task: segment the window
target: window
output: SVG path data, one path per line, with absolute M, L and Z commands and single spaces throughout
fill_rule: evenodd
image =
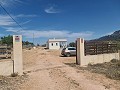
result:
M 77 50 L 74 48 L 68 48 L 68 50 Z
M 56 43 L 56 46 L 58 46 L 58 43 Z
M 53 43 L 50 44 L 53 46 Z

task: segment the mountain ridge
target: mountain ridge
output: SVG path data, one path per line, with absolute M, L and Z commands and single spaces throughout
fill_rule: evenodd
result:
M 113 32 L 113 34 L 104 36 L 94 40 L 101 41 L 120 41 L 120 30 L 116 30 L 118 31 Z

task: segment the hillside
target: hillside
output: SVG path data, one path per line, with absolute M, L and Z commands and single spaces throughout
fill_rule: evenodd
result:
M 95 40 L 106 41 L 120 41 L 120 30 L 116 31 L 113 33 L 114 34 L 104 36 L 97 39 Z

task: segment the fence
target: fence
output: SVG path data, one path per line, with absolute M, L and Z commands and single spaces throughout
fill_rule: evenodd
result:
M 12 54 L 11 56 L 12 52 L 12 48 L 9 46 L 0 46 L 0 58 L 4 59 L 5 58 L 11 58 Z
M 76 60 L 76 64 L 81 65 L 81 66 L 88 65 L 90 63 L 94 64 L 98 63 L 102 63 L 111 61 L 112 59 L 116 59 L 120 60 L 120 50 L 118 54 L 117 45 L 118 44 L 112 44 L 100 42 L 84 42 L 84 39 L 80 38 L 77 38 L 77 44 L 76 42 L 77 49 L 76 54 L 77 52 Z
M 95 55 L 100 54 L 113 53 L 117 53 L 118 52 L 117 45 L 118 44 L 112 44 L 101 42 L 85 42 L 84 46 L 85 44 L 85 56 L 88 55 Z

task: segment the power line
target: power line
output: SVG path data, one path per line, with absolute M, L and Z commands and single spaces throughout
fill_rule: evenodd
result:
M 3 7 L 1 3 L 0 4 L 0 5 L 5 12 L 9 15 L 9 18 L 10 16 L 12 20 L 23 30 L 22 26 L 13 18 L 7 10 Z

